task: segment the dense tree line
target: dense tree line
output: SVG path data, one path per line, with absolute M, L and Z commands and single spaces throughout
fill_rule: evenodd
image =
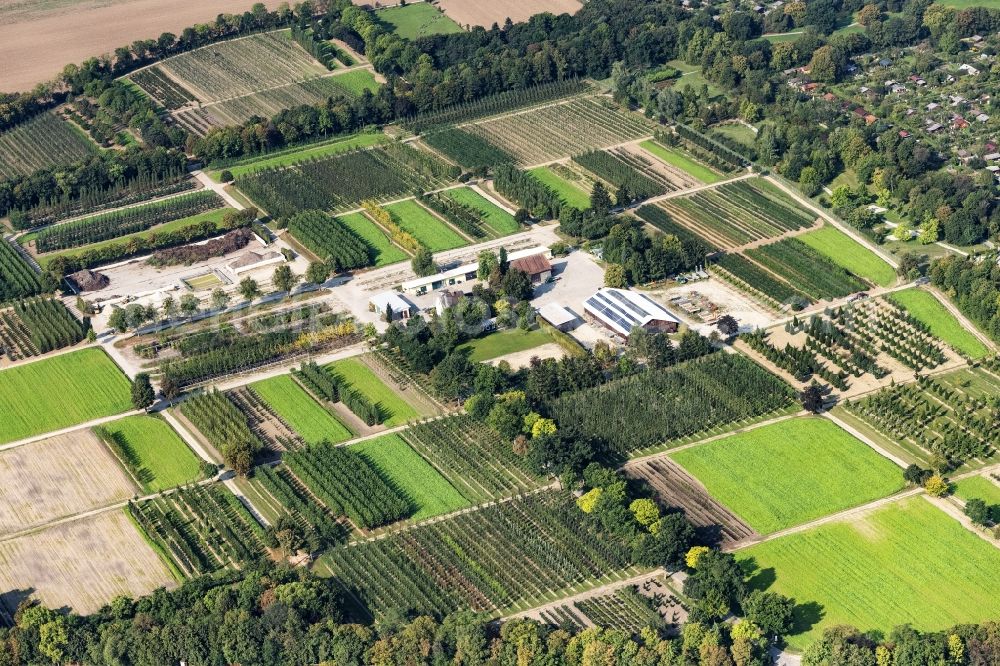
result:
M 950 255 L 932 263 L 930 276 L 934 284 L 940 287 L 950 295 L 963 313 L 975 322 L 995 340 L 1000 340 L 1000 279 L 1000 266 L 994 253 L 981 260 Z
M 94 193 L 114 193 L 135 183 L 158 183 L 178 178 L 186 173 L 186 158 L 182 152 L 159 147 L 152 149 L 132 148 L 125 151 L 110 151 L 96 154 L 70 167 L 50 167 L 26 176 L 0 181 L 0 215 L 12 213 L 11 221 L 15 228 L 28 228 L 35 223 L 33 215 L 21 213 L 37 207 L 77 202 Z

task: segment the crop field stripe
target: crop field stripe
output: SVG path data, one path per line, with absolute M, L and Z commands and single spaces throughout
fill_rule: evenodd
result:
M 400 227 L 410 233 L 433 252 L 457 248 L 469 244 L 466 240 L 445 223 L 417 202 L 413 200 L 408 200 L 385 207 L 396 220 Z
M 515 233 L 521 230 L 521 227 L 512 215 L 470 188 L 455 188 L 443 192 L 444 196 L 476 210 L 483 214 L 482 222 L 491 229 L 499 236 L 503 236 Z
M 0 371 L 0 444 L 60 429 L 91 420 L 129 411 L 131 407 L 129 380 L 101 348 L 89 348 Z
M 469 506 L 469 502 L 435 469 L 397 435 L 388 435 L 352 445 L 349 449 L 363 456 L 401 490 L 405 493 L 418 509 L 410 518 L 414 520 L 420 520 L 452 512 Z
M 326 157 L 361 148 L 371 147 L 390 140 L 386 135 L 379 133 L 366 133 L 343 137 L 316 145 L 311 145 L 252 160 L 245 160 L 226 168 L 233 174 L 234 178 L 264 168 L 289 166 L 306 159 Z M 212 171 L 210 175 L 217 180 L 222 167 Z
M 588 150 L 606 148 L 651 135 L 653 126 L 645 119 L 636 115 L 609 108 L 596 99 L 580 97 L 561 102 L 462 125 L 463 130 L 474 133 L 514 155 L 522 166 L 538 164 L 572 156 Z
M 703 183 L 708 184 L 719 182 L 723 177 L 708 167 L 701 164 L 681 153 L 665 146 L 653 140 L 646 140 L 640 143 L 640 147 L 664 162 L 681 170 Z
M 884 287 L 889 287 L 896 283 L 896 274 L 892 267 L 874 253 L 834 227 L 826 224 L 822 228 L 797 236 L 801 241 L 829 258 L 839 265 L 853 273 Z
M 1000 616 L 1000 597 L 996 592 L 996 572 L 1000 567 L 1000 549 L 982 540 L 920 496 L 894 503 L 848 522 L 836 522 L 754 546 L 738 554 L 738 559 L 752 562 L 760 573 L 773 569 L 774 583 L 768 589 L 795 598 L 797 603 L 793 633 L 787 639 L 790 647 L 799 651 L 819 637 L 824 628 L 840 624 L 852 624 L 864 632 L 872 630 L 887 632 L 896 625 L 911 624 L 918 630 L 943 630 L 956 624 L 982 621 Z M 758 580 L 772 580 L 768 574 Z
M 908 289 L 890 294 L 888 298 L 902 307 L 915 318 L 928 326 L 932 333 L 957 350 L 973 359 L 978 359 L 987 355 L 990 351 L 978 338 L 964 328 L 951 312 L 931 293 L 916 289 Z
M 0 134 L 0 179 L 9 179 L 22 175 L 27 175 L 46 167 L 71 163 L 96 152 L 98 148 L 91 140 L 74 125 L 50 112 L 45 112 Z
M 902 474 L 896 465 L 878 454 L 827 419 L 806 417 L 783 421 L 677 452 L 670 456 L 706 486 L 709 492 L 761 533 L 771 533 L 892 494 L 903 487 Z
M 379 267 L 406 260 L 410 257 L 400 248 L 392 243 L 383 231 L 363 213 L 356 212 L 340 216 L 337 219 L 368 244 L 372 249 L 374 256 L 374 266 Z
M 166 74 L 186 88 L 203 104 L 246 95 L 261 90 L 326 74 L 327 70 L 296 44 L 287 29 L 209 45 L 165 60 L 153 68 Z
M 398 426 L 419 417 L 417 410 L 407 402 L 381 380 L 375 374 L 367 365 L 355 358 L 350 358 L 332 363 L 326 367 L 340 376 L 349 387 L 356 391 L 381 408 L 388 417 L 382 424 L 388 427 Z
M 195 481 L 201 477 L 200 461 L 179 436 L 165 421 L 152 416 L 136 415 L 103 425 L 102 429 L 123 445 L 127 453 L 133 456 L 144 491 L 150 494 Z
M 813 298 L 831 299 L 846 296 L 853 292 L 864 290 L 868 285 L 860 279 L 853 276 L 833 261 L 808 245 L 793 237 L 782 240 L 747 251 L 749 257 L 777 275 L 783 277 Z
M 141 232 L 99 242 L 91 244 L 43 254 L 35 258 L 44 269 L 54 258 L 62 256 L 74 256 L 96 251 L 111 245 L 123 245 L 136 238 L 148 238 L 152 235 L 176 231 L 183 228 L 208 221 L 215 223 L 221 233 L 221 222 L 226 213 L 235 209 L 226 207 L 171 221 Z
M 309 444 L 317 444 L 323 441 L 337 443 L 351 438 L 352 434 L 349 429 L 318 403 L 288 375 L 282 375 L 251 384 L 250 388 L 294 430 Z
M 584 210 L 590 207 L 590 201 L 589 194 L 571 182 L 563 178 L 548 167 L 538 167 L 529 171 L 530 175 L 553 190 L 569 205 L 580 210 Z

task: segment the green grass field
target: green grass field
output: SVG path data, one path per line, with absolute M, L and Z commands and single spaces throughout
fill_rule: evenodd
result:
M 398 36 L 411 40 L 430 35 L 456 33 L 462 31 L 461 27 L 454 21 L 428 2 L 415 2 L 406 5 L 388 8 L 376 12 L 377 18 L 387 23 Z
M 469 244 L 465 239 L 421 205 L 413 200 L 408 200 L 385 207 L 393 216 L 400 226 L 433 252 L 457 248 Z
M 411 519 L 420 520 L 462 509 L 470 504 L 446 479 L 397 435 L 392 434 L 358 443 L 350 447 L 350 450 L 361 454 L 372 463 L 410 499 L 416 510 Z
M 288 375 L 282 375 L 254 383 L 250 387 L 268 406 L 309 444 L 316 444 L 322 442 L 337 443 L 351 438 L 353 433 L 317 402 Z
M 318 158 L 337 154 L 360 148 L 368 147 L 389 141 L 386 135 L 379 133 L 366 133 L 344 137 L 340 137 L 333 140 L 296 149 L 280 152 L 269 157 L 253 160 L 242 161 L 228 168 L 235 178 L 250 172 L 269 167 L 276 167 L 287 166 L 307 159 Z M 223 169 L 216 169 L 208 173 L 214 180 L 219 181 L 219 175 Z
M 499 207 L 470 188 L 458 188 L 445 191 L 445 196 L 464 205 L 472 208 L 483 214 L 482 222 L 501 236 L 512 234 L 520 231 L 521 227 L 511 214 Z
M 50 432 L 88 421 L 121 413 L 131 410 L 130 382 L 108 355 L 100 348 L 89 348 L 0 371 L 0 444 Z
M 787 420 L 677 452 L 670 456 L 704 484 L 711 494 L 748 522 L 758 532 L 766 534 L 803 523 L 889 495 L 903 487 L 904 483 L 900 469 L 827 419 L 807 417 Z
M 857 276 L 867 279 L 878 285 L 888 287 L 896 283 L 896 275 L 894 269 L 877 255 L 831 225 L 825 225 L 819 229 L 797 236 L 800 240 Z
M 461 345 L 460 350 L 470 350 L 469 359 L 473 362 L 481 362 L 511 353 L 528 350 L 553 341 L 552 337 L 545 331 L 539 328 L 526 332 L 520 329 L 514 329 L 493 333 Z
M 191 450 L 166 422 L 153 416 L 138 415 L 129 417 L 103 425 L 99 428 L 121 445 L 132 464 L 132 468 L 138 470 L 138 476 L 145 493 L 151 494 L 201 479 L 200 461 Z
M 971 476 L 956 482 L 954 492 L 960 498 L 967 501 L 974 498 L 981 499 L 990 505 L 1000 504 L 1000 485 L 989 479 L 982 476 Z
M 363 239 L 375 252 L 375 266 L 379 267 L 406 260 L 410 257 L 400 248 L 392 244 L 386 235 L 370 220 L 362 213 L 353 213 L 341 216 L 337 218 L 351 229 L 354 233 Z
M 678 168 L 704 183 L 709 184 L 722 180 L 722 176 L 711 169 L 678 152 L 652 140 L 647 140 L 640 143 L 640 147 L 652 155 L 666 163 Z
M 366 69 L 358 69 L 336 75 L 330 78 L 330 82 L 350 93 L 356 96 L 361 96 L 365 90 L 376 92 L 380 85 L 371 72 Z
M 351 358 L 335 362 L 327 366 L 330 370 L 339 375 L 350 387 L 364 396 L 371 402 L 378 404 L 387 418 L 384 423 L 388 428 L 403 424 L 412 419 L 418 418 L 420 414 L 409 404 L 379 379 L 369 367 L 359 360 Z
M 532 176 L 553 190 L 569 205 L 581 210 L 591 207 L 589 193 L 560 176 L 548 167 L 538 167 L 529 171 Z
M 986 356 L 989 352 L 988 348 L 962 325 L 932 293 L 915 288 L 892 293 L 888 296 L 892 301 L 900 305 L 915 318 L 929 327 L 931 332 L 957 350 L 970 357 L 976 359 Z
M 218 226 L 227 212 L 233 209 L 227 207 L 209 211 L 196 215 L 168 222 L 145 231 L 91 244 L 39 255 L 35 258 L 44 269 L 55 257 L 76 255 L 89 251 L 96 250 L 112 244 L 124 244 L 134 238 L 146 238 L 155 233 L 165 233 L 206 221 L 211 221 Z
M 834 522 L 815 529 L 769 541 L 740 552 L 737 557 L 757 566 L 756 587 L 765 587 L 773 580 L 772 590 L 796 599 L 796 630 L 787 640 L 791 648 L 800 650 L 818 638 L 824 628 L 839 624 L 852 624 L 862 631 L 877 630 L 888 633 L 895 625 L 909 623 L 920 630 L 943 630 L 959 623 L 982 621 L 1000 616 L 1000 549 L 982 540 L 920 496 L 897 502 L 850 522 Z
M 717 126 L 711 128 L 710 134 L 718 134 L 727 137 L 744 145 L 752 147 L 756 139 L 756 134 L 752 129 L 741 123 L 729 123 Z

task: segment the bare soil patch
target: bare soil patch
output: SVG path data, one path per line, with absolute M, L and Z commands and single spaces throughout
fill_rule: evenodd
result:
M 11 65 L 0 69 L 0 90 L 11 91 L 28 90 L 38 83 L 53 79 L 67 63 L 79 63 L 88 58 L 112 52 L 118 47 L 130 44 L 139 39 L 154 39 L 164 32 L 180 33 L 185 27 L 214 20 L 219 13 L 241 13 L 250 9 L 253 0 L 206 0 L 202 2 L 179 2 L 175 0 L 46 0 L 36 1 L 18 0 L 0 11 L 0 60 Z
M 574 13 L 581 8 L 580 0 L 494 0 L 490 3 L 479 0 L 440 0 L 438 5 L 448 16 L 465 28 L 471 25 L 476 25 L 490 28 L 494 22 L 502 26 L 508 17 L 515 23 L 525 21 L 533 15 L 544 12 L 549 12 L 557 15 L 565 13 Z
M 165 565 L 147 544 L 122 510 L 113 510 L 86 519 L 68 523 L 12 540 L 0 543 L 0 602 L 9 613 L 13 613 L 18 603 L 29 595 L 53 609 L 69 608 L 81 614 L 92 613 L 119 595 L 127 595 L 134 598 L 145 595 L 160 587 L 173 587 L 174 581 Z
M 49 521 L 126 500 L 134 495 L 137 489 L 108 449 L 88 430 L 83 430 L 0 452 L 0 534 L 9 534 L 43 524 Z

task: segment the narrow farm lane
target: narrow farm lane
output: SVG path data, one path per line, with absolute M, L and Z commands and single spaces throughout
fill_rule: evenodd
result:
M 61 435 L 67 434 L 91 428 L 124 418 L 129 416 L 140 415 L 146 413 L 140 410 L 130 410 L 121 413 L 96 419 L 65 428 L 36 435 L 30 437 L 0 445 L 0 451 L 8 450 L 40 441 Z
M 828 411 L 823 414 L 823 416 L 833 422 L 839 427 L 867 445 L 882 456 L 890 460 L 900 467 L 905 469 L 910 463 L 884 449 L 870 438 L 866 435 Z

